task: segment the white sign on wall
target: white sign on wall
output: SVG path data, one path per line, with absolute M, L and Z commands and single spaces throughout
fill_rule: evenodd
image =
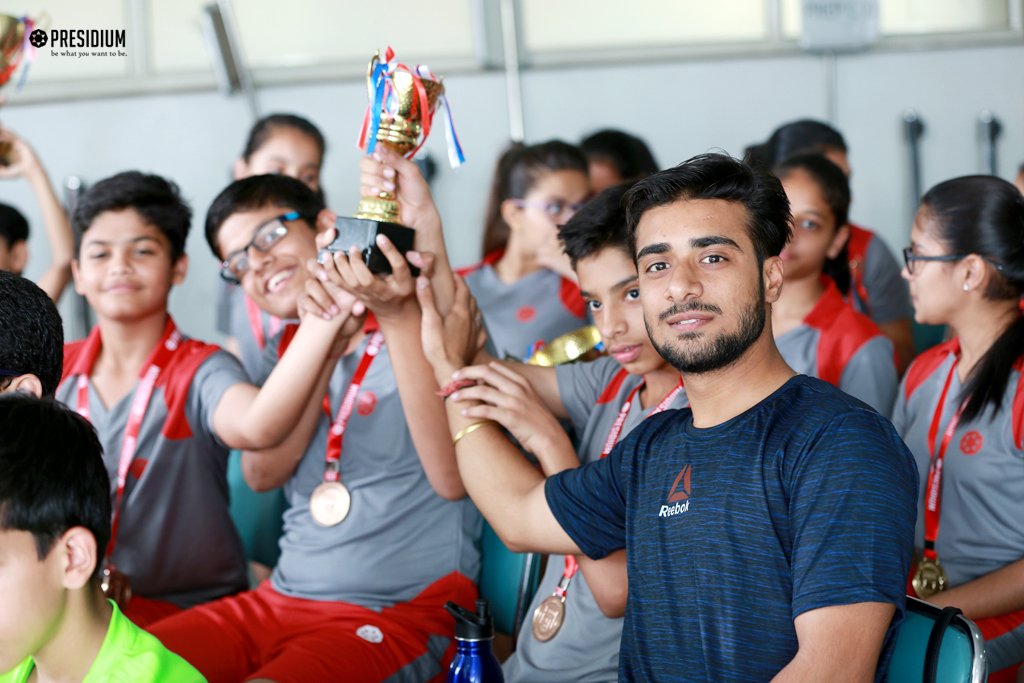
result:
M 807 50 L 834 51 L 849 51 L 867 48 L 879 38 L 879 21 L 878 0 L 802 0 L 802 10 L 803 28 L 801 42 L 802 47 Z

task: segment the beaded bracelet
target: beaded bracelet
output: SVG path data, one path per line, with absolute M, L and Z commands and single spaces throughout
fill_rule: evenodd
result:
M 458 390 L 478 385 L 475 380 L 467 379 L 460 379 L 451 381 L 442 387 L 439 391 L 435 392 L 436 395 L 446 399 Z

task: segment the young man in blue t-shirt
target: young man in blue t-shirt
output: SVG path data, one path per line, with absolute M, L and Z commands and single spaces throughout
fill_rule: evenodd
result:
M 798 375 L 784 363 L 773 340 L 770 310 L 782 287 L 782 263 L 778 256 L 789 235 L 789 208 L 780 183 L 724 155 L 703 155 L 639 182 L 624 198 L 646 325 L 654 346 L 684 377 L 691 408 L 665 412 L 642 422 L 605 459 L 544 479 L 469 402 L 447 401 L 460 472 L 471 497 L 502 538 L 516 549 L 585 554 L 598 559 L 626 547 L 629 591 L 618 674 L 622 680 L 867 680 L 883 678 L 904 598 L 904 583 L 912 547 L 917 481 L 913 460 L 890 424 L 868 406 L 815 379 Z M 471 304 L 463 292 L 443 320 L 433 309 L 429 287 L 421 281 L 424 348 L 441 384 L 459 377 L 473 333 Z

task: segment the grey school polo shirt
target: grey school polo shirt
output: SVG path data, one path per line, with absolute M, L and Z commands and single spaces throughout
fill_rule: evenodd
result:
M 890 415 L 898 384 L 892 344 L 867 317 L 856 312 L 844 302 L 836 287 L 830 284 L 816 305 L 799 326 L 776 338 L 776 345 L 787 364 L 797 372 L 828 381 L 846 393 L 866 403 L 886 417 Z
M 856 287 L 851 288 L 851 302 L 855 310 L 868 316 L 878 324 L 913 318 L 913 310 L 907 284 L 901 277 L 901 266 L 883 240 L 874 232 L 851 224 L 851 248 L 857 240 L 864 244 L 863 255 L 851 253 L 851 263 L 859 273 L 866 295 L 866 299 Z
M 341 479 L 353 497 L 348 517 L 337 526 L 323 527 L 312 521 L 308 499 L 323 477 L 329 424 L 326 414 L 322 415 L 306 452 L 284 490 L 290 507 L 285 514 L 280 558 L 271 579 L 274 588 L 280 593 L 297 598 L 351 602 L 374 610 L 410 600 L 435 582 L 457 571 L 475 582 L 480 566 L 478 543 L 483 520 L 468 498 L 457 501 L 442 500 L 431 488 L 409 433 L 386 344 L 374 359 L 360 389 L 346 430 L 340 462 Z M 342 357 L 334 371 L 329 388 L 332 417 L 336 413 L 369 340 L 368 335 L 354 352 Z M 276 339 L 267 348 L 278 346 Z
M 531 347 L 538 341 L 548 342 L 559 336 L 590 324 L 584 303 L 575 284 L 550 270 L 540 269 L 511 284 L 502 283 L 491 265 L 485 264 L 467 271 L 463 271 L 465 280 L 484 316 L 489 336 L 500 359 L 509 356 L 524 360 L 529 356 Z
M 246 565 L 243 546 L 229 514 L 226 472 L 228 449 L 213 432 L 213 415 L 227 388 L 248 381 L 240 364 L 231 354 L 187 339 L 155 387 L 141 426 L 136 454 L 126 483 L 118 536 L 112 561 L 129 578 L 134 594 L 148 598 L 168 601 L 185 608 L 235 593 L 247 587 Z M 134 390 L 113 406 L 105 406 L 89 382 L 89 418 L 99 435 L 111 484 L 112 501 L 116 492 L 118 463 Z M 96 330 L 89 339 L 66 345 L 65 356 L 65 375 L 55 397 L 75 410 L 78 378 L 85 366 L 89 343 L 97 343 L 98 334 Z M 188 362 L 189 352 L 208 354 L 192 375 Z
M 623 619 L 605 617 L 598 606 L 581 569 L 572 580 L 566 600 L 565 621 L 557 634 L 548 642 L 539 642 L 532 634 L 532 616 L 542 601 L 552 594 L 564 572 L 564 555 L 551 555 L 518 637 L 516 650 L 503 667 L 508 683 L 582 681 L 617 681 L 619 651 Z M 560 397 L 581 437 L 578 452 L 582 464 L 597 460 L 620 409 L 631 391 L 641 383 L 642 377 L 628 374 L 613 358 L 606 357 L 587 363 L 574 363 L 556 367 Z M 619 435 L 620 441 L 655 408 L 642 409 L 638 391 L 632 401 L 632 407 Z M 680 391 L 669 408 L 685 407 L 687 403 L 685 391 Z
M 979 418 L 958 424 L 944 456 L 939 531 L 936 543 L 936 551 L 953 587 L 973 580 L 1024 557 L 1024 517 L 1021 513 L 1021 502 L 1024 497 L 1024 401 L 1019 360 L 1017 368 L 1012 371 L 998 414 L 989 406 Z M 901 385 L 893 417 L 895 427 L 915 457 L 921 481 L 915 545 L 922 549 L 924 536 L 924 502 L 931 449 L 940 445 L 945 430 L 957 408 L 957 397 L 962 385 L 955 371 L 942 411 L 936 438 L 929 447 L 928 434 L 945 381 L 955 360 L 958 343 L 954 340 L 925 351 L 910 367 Z

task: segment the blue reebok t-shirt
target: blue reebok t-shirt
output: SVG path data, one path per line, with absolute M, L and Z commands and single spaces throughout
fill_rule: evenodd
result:
M 801 613 L 821 607 L 872 601 L 898 605 L 897 614 L 887 636 L 878 677 L 888 661 L 894 627 L 902 616 L 906 578 L 912 553 L 918 479 L 913 458 L 887 419 L 823 381 L 798 375 L 751 409 L 722 424 L 706 429 L 695 428 L 690 409 L 667 411 L 642 422 L 605 459 L 549 478 L 545 487 L 548 503 L 562 527 L 587 555 L 597 559 L 625 546 L 627 552 L 629 595 L 622 639 L 619 676 L 622 680 L 767 681 L 790 662 L 799 648 L 793 621 Z

